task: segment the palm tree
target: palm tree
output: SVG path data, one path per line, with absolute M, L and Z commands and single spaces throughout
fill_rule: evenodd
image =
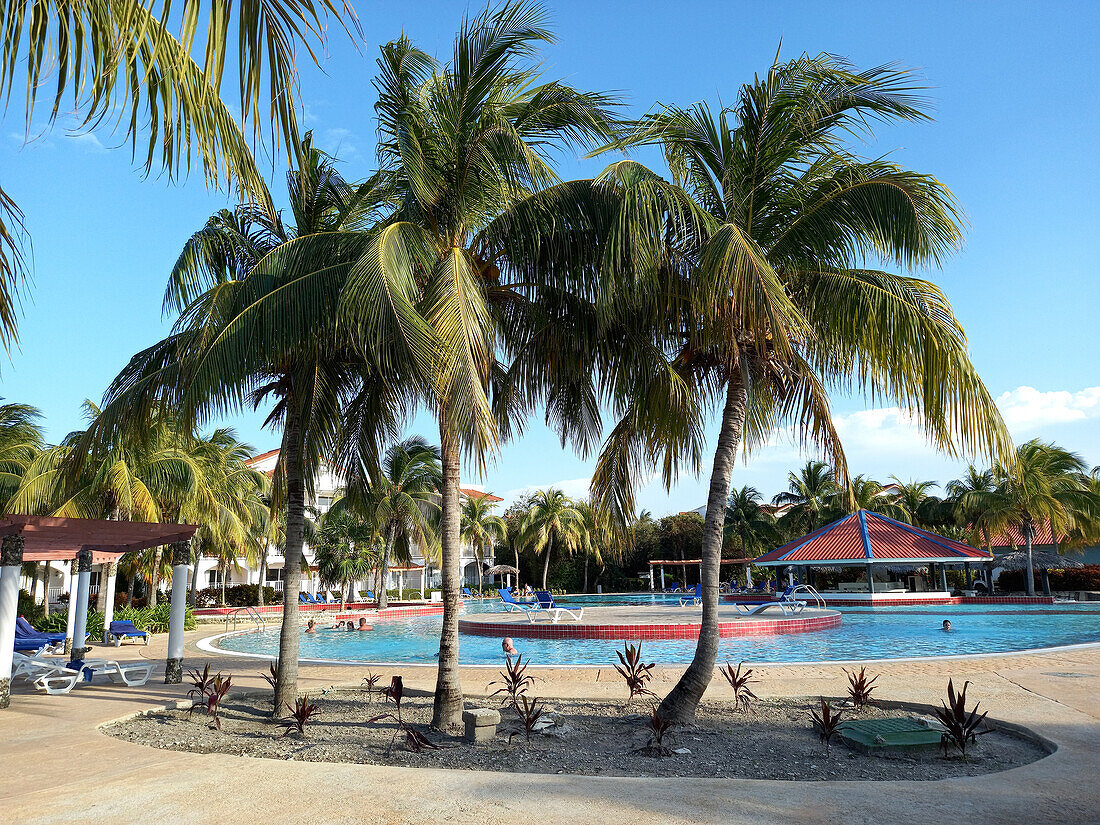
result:
M 775 547 L 780 537 L 774 516 L 764 508 L 759 491 L 750 486 L 744 486 L 731 492 L 725 510 L 724 531 L 726 536 L 737 539 L 740 553 L 744 557 L 754 557 L 762 554 Z
M 872 511 L 899 521 L 910 522 L 910 517 L 904 508 L 897 503 L 893 497 L 884 493 L 885 488 L 881 483 L 862 474 L 850 478 L 847 488 L 838 488 L 834 496 L 830 512 L 825 519 L 832 521 L 844 514 L 849 514 L 861 510 Z
M 1064 535 L 1077 525 L 1100 514 L 1100 502 L 1090 488 L 1087 479 L 1087 466 L 1080 456 L 1056 445 L 1035 439 L 1018 446 L 1013 463 L 995 465 L 993 473 L 998 485 L 989 500 L 988 521 L 991 530 L 999 531 L 1012 527 L 1018 528 L 1025 540 L 1027 557 L 1026 586 L 1028 595 L 1035 596 L 1032 547 L 1037 525 L 1049 524 L 1053 536 Z
M 936 511 L 942 500 L 929 492 L 937 487 L 936 481 L 916 481 L 904 482 L 896 476 L 891 476 L 893 481 L 899 488 L 893 497 L 894 501 L 906 514 L 905 520 L 918 527 L 928 528 L 935 519 Z
M 0 501 L 4 502 L 4 513 L 14 512 L 9 502 L 19 487 L 28 468 L 33 460 L 46 447 L 41 423 L 41 413 L 36 407 L 20 404 L 2 404 L 0 408 Z
M 370 353 L 386 366 L 415 365 L 415 387 L 425 406 L 435 414 L 439 428 L 442 471 L 440 532 L 443 602 L 443 618 L 432 725 L 438 728 L 459 724 L 463 699 L 457 666 L 460 569 L 460 458 L 466 455 L 478 471 L 515 425 L 516 415 L 549 394 L 554 361 L 543 356 L 532 368 L 508 375 L 497 359 L 517 351 L 541 333 L 553 336 L 557 319 L 538 309 L 545 294 L 588 277 L 574 263 L 590 262 L 597 248 L 577 226 L 591 202 L 601 209 L 600 189 L 589 182 L 559 183 L 549 162 L 556 151 L 606 141 L 612 135 L 611 99 L 543 78 L 535 58 L 540 45 L 554 41 L 541 6 L 524 0 L 504 4 L 464 20 L 455 40 L 452 60 L 442 65 L 404 38 L 383 46 L 377 78 L 380 170 L 392 187 L 396 210 L 380 231 L 362 239 L 363 250 L 346 288 L 342 313 Z M 546 417 L 553 419 L 559 407 L 549 403 Z
M 798 473 L 792 472 L 788 474 L 788 490 L 775 495 L 772 501 L 773 505 L 789 507 L 781 518 L 795 535 L 812 532 L 825 523 L 825 517 L 836 500 L 839 490 L 831 468 L 823 462 L 810 460 Z
M 460 538 L 463 543 L 473 548 L 477 562 L 478 582 L 479 595 L 483 589 L 482 570 L 485 558 L 495 545 L 505 540 L 506 526 L 504 520 L 493 512 L 498 504 L 485 497 L 467 496 L 462 507 L 460 522 Z
M 984 547 L 987 551 L 992 552 L 990 537 L 991 528 L 990 519 L 994 507 L 993 498 L 997 490 L 993 469 L 979 470 L 971 463 L 965 476 L 948 482 L 945 488 L 949 502 L 953 506 L 957 521 L 967 529 L 967 538 L 972 543 Z
M 26 66 L 26 128 L 30 130 L 39 94 L 48 86 L 54 94 L 46 119 L 51 126 L 59 113 L 75 108 L 83 128 L 120 127 L 137 156 L 143 155 L 146 175 L 159 169 L 173 178 L 188 170 L 195 150 L 208 184 L 238 186 L 247 194 L 266 195 L 249 146 L 248 128 L 255 136 L 269 127 L 276 146 L 284 139 L 289 150 L 296 138 L 297 85 L 295 55 L 301 44 L 313 60 L 326 39 L 328 15 L 358 31 L 358 23 L 349 5 L 331 0 L 270 0 L 261 4 L 219 4 L 210 8 L 204 28 L 202 3 L 188 0 L 181 16 L 170 2 L 45 2 L 7 4 L 0 18 L 0 93 L 7 99 L 22 67 Z M 0 187 L 0 341 L 8 351 L 16 339 L 16 296 L 25 276 L 23 212 Z M 240 122 L 218 94 L 227 64 L 238 73 Z M 61 106 L 65 94 L 72 94 L 73 105 Z M 231 35 L 230 18 L 237 22 L 237 37 Z M 179 20 L 178 34 L 169 28 Z M 203 54 L 201 66 L 194 56 Z
M 866 268 L 869 259 L 904 267 L 931 266 L 959 246 L 961 235 L 955 202 L 941 182 L 883 159 L 867 160 L 847 149 L 843 139 L 877 121 L 916 121 L 928 118 L 910 73 L 888 66 L 860 72 L 838 57 L 823 55 L 780 62 L 740 90 L 732 107 L 715 111 L 702 102 L 688 109 L 668 107 L 644 118 L 614 146 L 661 145 L 674 179 L 669 185 L 651 173 L 616 174 L 615 182 L 651 205 L 644 213 L 666 216 L 667 256 L 631 285 L 632 304 L 658 308 L 653 340 L 666 360 L 650 369 L 650 381 L 623 382 L 622 415 L 598 463 L 593 486 L 600 501 L 626 511 L 632 478 L 663 461 L 667 484 L 678 457 L 694 464 L 709 403 L 721 404 L 702 548 L 703 611 L 695 659 L 659 709 L 664 719 L 688 723 L 713 673 L 718 642 L 717 608 L 722 529 L 735 453 L 760 447 L 778 427 L 790 424 L 803 439 L 818 443 L 844 482 L 848 475 L 828 404 L 828 390 L 857 388 L 876 398 L 886 397 L 913 414 L 940 449 L 1008 447 L 1008 439 L 996 407 L 968 359 L 963 332 L 942 292 L 927 281 Z M 674 380 L 687 385 L 670 404 L 651 388 L 672 385 Z M 679 398 L 702 400 L 694 408 Z
M 544 554 L 542 578 L 542 589 L 547 589 L 548 571 L 553 551 L 570 554 L 581 547 L 584 540 L 583 517 L 572 501 L 560 490 L 550 489 L 536 492 L 531 505 L 521 524 L 519 541 L 521 545 L 537 554 Z
M 287 226 L 273 209 L 248 205 L 218 213 L 188 241 L 170 277 L 165 306 L 182 312 L 170 337 L 136 355 L 105 393 L 104 413 L 87 439 L 90 445 L 110 439 L 110 434 L 138 427 L 157 408 L 174 409 L 185 427 L 227 410 L 240 410 L 274 400 L 266 423 L 282 428 L 280 454 L 272 484 L 273 510 L 285 510 L 285 574 L 275 715 L 297 699 L 298 612 L 306 497 L 325 457 L 336 452 L 341 431 L 357 425 L 359 448 L 366 453 L 397 427 L 390 412 L 390 387 L 380 386 L 375 371 L 342 336 L 335 322 L 335 302 L 350 261 L 326 253 L 322 272 L 309 281 L 314 300 L 304 300 L 293 288 L 303 288 L 299 267 L 316 270 L 320 262 L 302 264 L 303 238 L 331 237 L 371 220 L 383 197 L 376 180 L 352 187 L 334 170 L 331 159 L 314 148 L 309 134 L 296 148 L 297 168 L 286 175 L 295 227 Z
M 319 518 L 316 533 L 315 558 L 321 583 L 327 587 L 339 587 L 341 595 L 341 609 L 345 608 L 347 599 L 352 597 L 351 584 L 364 578 L 377 568 L 382 555 L 380 537 L 373 533 L 369 524 L 359 519 L 348 507 L 332 508 Z
M 388 604 L 386 585 L 390 562 L 395 559 L 406 564 L 410 561 L 413 547 L 418 546 L 426 561 L 438 540 L 436 522 L 441 474 L 438 449 L 419 436 L 413 436 L 388 448 L 379 467 L 370 471 L 365 460 L 356 462 L 346 481 L 346 495 L 333 504 L 333 510 L 347 509 L 365 520 L 382 545 L 378 607 L 384 610 Z

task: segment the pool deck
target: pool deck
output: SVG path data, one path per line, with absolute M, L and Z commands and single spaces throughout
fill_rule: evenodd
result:
M 579 613 L 579 608 L 569 605 L 558 614 L 559 620 L 554 623 L 555 610 L 520 611 L 469 614 L 459 620 L 459 631 L 463 633 L 481 636 L 568 639 L 653 640 L 658 639 L 696 639 L 700 631 L 700 606 L 665 605 L 584 606 L 577 620 L 570 613 Z M 738 637 L 811 632 L 839 627 L 843 618 L 838 611 L 806 608 L 797 613 L 784 611 L 772 605 L 751 616 L 744 615 L 733 605 L 719 604 L 719 636 Z
M 1100 680 L 1100 645 L 1046 653 L 874 664 L 881 699 L 937 703 L 949 678 L 972 681 L 968 693 L 996 718 L 1025 725 L 1057 745 L 1057 752 L 1035 763 L 999 774 L 934 782 L 797 782 L 666 777 L 655 779 L 516 774 L 267 760 L 158 750 L 106 737 L 97 730 L 102 723 L 185 697 L 188 686 L 154 682 L 138 689 L 96 684 L 59 698 L 33 694 L 19 684 L 8 709 L 0 711 L 0 821 L 30 825 L 46 823 L 121 823 L 159 821 L 228 825 L 307 820 L 318 823 L 414 823 L 442 821 L 511 825 L 521 821 L 584 823 L 781 823 L 785 825 L 909 822 L 1027 823 L 1098 822 L 1100 814 Z M 843 695 L 846 675 L 840 665 L 764 665 L 757 668 L 760 696 Z M 537 693 L 543 697 L 623 698 L 622 681 L 609 667 L 538 669 Z M 185 664 L 233 673 L 234 689 L 267 690 L 257 661 L 203 653 L 194 644 L 211 630 L 189 632 Z M 359 684 L 361 667 L 303 665 L 301 689 L 313 692 L 332 684 Z M 164 661 L 167 639 L 158 635 L 148 647 L 94 648 L 94 656 Z M 435 667 L 377 668 L 385 678 L 400 672 L 408 688 L 428 690 L 434 685 Z M 466 693 L 484 696 L 493 672 L 462 669 Z M 654 690 L 665 692 L 680 674 L 677 667 L 656 670 Z M 728 698 L 729 686 L 716 677 L 706 695 Z

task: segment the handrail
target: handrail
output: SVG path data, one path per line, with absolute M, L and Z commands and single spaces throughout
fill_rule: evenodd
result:
M 231 621 L 235 632 L 236 631 L 238 620 L 243 617 L 239 616 L 243 612 L 246 617 L 259 625 L 261 630 L 266 630 L 266 622 L 262 615 L 252 606 L 244 606 L 236 609 L 224 615 L 226 632 L 229 632 L 229 626 Z
M 826 602 L 816 589 L 807 584 L 801 584 L 794 587 L 788 597 L 792 597 L 800 591 L 807 593 L 813 598 L 816 606 L 823 610 L 827 608 Z

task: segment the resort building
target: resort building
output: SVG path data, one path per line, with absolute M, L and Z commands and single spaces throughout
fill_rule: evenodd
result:
M 418 547 L 414 547 L 408 563 L 391 562 L 386 583 L 386 589 L 438 589 L 441 585 L 441 571 Z M 306 502 L 307 507 L 322 515 L 342 493 L 343 481 L 330 465 L 326 465 L 314 481 L 314 496 Z M 54 562 L 47 565 L 50 602 L 57 603 L 63 594 L 73 592 L 75 576 L 69 563 Z M 258 560 L 238 557 L 235 565 L 225 571 L 225 583 L 227 587 L 240 584 L 256 584 L 260 582 L 261 566 Z M 282 593 L 285 559 L 278 547 L 270 546 L 267 552 L 264 584 Z M 222 586 L 222 572 L 216 559 L 200 558 L 197 566 L 198 590 Z M 318 573 L 313 550 L 307 544 L 304 549 L 304 563 L 308 565 L 308 573 L 303 570 L 302 590 L 315 595 L 323 588 Z M 467 585 L 477 585 L 479 561 L 472 547 L 463 545 L 461 557 L 462 581 Z M 272 450 L 253 457 L 248 464 L 271 477 L 278 460 L 278 450 Z M 92 568 L 90 583 L 90 596 L 93 607 L 99 602 L 100 583 L 106 581 L 106 565 L 97 563 Z M 37 601 L 42 597 L 43 575 L 38 567 L 33 584 L 31 576 L 23 575 L 22 588 L 33 592 Z M 502 501 L 498 496 L 471 488 L 461 488 L 461 498 L 486 498 L 492 501 Z M 373 579 L 352 583 L 352 591 L 364 591 L 374 587 Z M 495 563 L 491 553 L 481 561 L 484 571 Z M 163 581 L 159 585 L 162 593 L 167 593 L 171 583 Z M 193 566 L 188 575 L 188 587 L 192 587 L 192 577 L 195 571 Z

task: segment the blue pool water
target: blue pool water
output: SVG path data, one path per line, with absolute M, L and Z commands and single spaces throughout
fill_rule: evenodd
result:
M 840 608 L 844 619 L 838 629 L 799 634 L 721 639 L 718 662 L 742 660 L 759 663 L 901 658 L 1007 652 L 1100 641 L 1100 606 L 1062 604 L 1050 606 L 971 605 L 883 608 Z M 436 659 L 441 618 L 436 616 L 378 621 L 372 633 L 323 630 L 315 634 L 302 634 L 300 656 L 305 659 L 343 660 L 370 663 L 433 663 Z M 560 640 L 516 638 L 516 648 L 535 665 L 611 665 L 623 640 Z M 502 658 L 500 638 L 461 635 L 460 659 L 464 665 L 499 664 Z M 215 643 L 223 650 L 271 656 L 277 651 L 279 630 L 224 637 Z M 648 593 L 644 594 L 569 597 L 558 600 L 562 605 L 635 604 L 677 606 L 679 597 Z M 694 653 L 695 640 L 655 640 L 645 642 L 645 658 L 664 664 L 687 663 Z M 466 613 L 498 612 L 499 601 L 468 602 Z M 940 629 L 943 618 L 951 619 L 953 630 L 947 634 Z

